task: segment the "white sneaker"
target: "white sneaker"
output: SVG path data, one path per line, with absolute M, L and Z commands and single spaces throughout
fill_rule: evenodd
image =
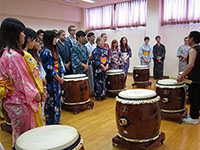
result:
M 199 120 L 197 119 L 193 119 L 189 116 L 185 117 L 187 118 L 183 118 L 183 122 L 185 123 L 192 124 L 198 124 L 199 122 Z

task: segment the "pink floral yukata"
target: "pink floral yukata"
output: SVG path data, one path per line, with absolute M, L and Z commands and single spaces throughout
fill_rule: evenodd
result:
M 35 112 L 39 111 L 38 110 L 38 104 L 37 102 L 33 100 L 36 95 L 38 92 L 32 80 L 27 71 L 27 66 L 21 54 L 11 49 L 8 52 L 8 49 L 4 49 L 3 55 L 1 56 L 0 61 L 0 74 L 1 74 L 4 81 L 12 83 L 11 84 L 12 88 L 12 92 L 8 92 L 6 99 L 3 105 L 5 110 L 7 111 L 8 115 L 11 120 L 12 130 L 13 145 L 15 144 L 16 140 L 20 135 L 26 131 L 31 129 L 34 128 L 33 110 Z

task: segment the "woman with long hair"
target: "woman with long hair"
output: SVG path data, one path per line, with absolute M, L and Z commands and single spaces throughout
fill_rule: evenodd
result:
M 120 50 L 122 54 L 122 61 L 123 63 L 122 67 L 125 73 L 125 82 L 126 82 L 128 71 L 130 64 L 130 58 L 132 55 L 131 49 L 129 45 L 128 46 L 128 41 L 126 37 L 122 37 L 120 41 Z
M 117 69 L 121 68 L 122 59 L 121 55 L 121 51 L 119 49 L 118 45 L 118 41 L 117 40 L 113 40 L 111 44 L 110 55 L 111 53 L 111 59 L 110 68 L 113 69 Z
M 43 40 L 44 42 L 44 50 L 41 51 L 40 57 L 42 61 L 44 69 L 45 69 L 47 76 L 46 74 L 47 87 L 47 91 L 49 95 L 46 100 L 45 103 L 44 112 L 45 110 L 46 123 L 47 125 L 52 124 L 58 124 L 60 123 L 61 111 L 61 83 L 62 85 L 64 80 L 63 76 L 65 72 L 64 66 L 61 58 L 59 55 L 56 45 L 56 33 L 52 31 L 45 31 Z
M 23 45 L 24 53 L 24 57 L 23 55 L 25 62 L 26 60 L 28 72 L 34 83 L 39 92 L 40 92 L 42 100 L 39 104 L 39 111 L 36 113 L 34 113 L 35 127 L 39 127 L 44 125 L 43 122 L 42 112 L 42 108 L 41 103 L 46 100 L 46 95 L 47 97 L 46 90 L 44 90 L 43 82 L 40 75 L 40 72 L 36 64 L 38 63 L 36 61 L 30 53 L 34 47 L 36 41 L 37 35 L 35 31 L 33 29 L 29 28 L 25 28 L 24 33 L 26 37 L 25 36 L 25 41 Z M 28 50 L 29 52 L 27 52 Z
M 10 83 L 10 88 L 5 87 L 7 92 L 7 94 L 3 106 L 6 111 L 7 111 L 8 115 L 11 120 L 12 131 L 13 141 L 13 147 L 17 138 L 23 133 L 30 129 L 34 128 L 33 110 L 34 112 L 38 112 L 38 102 L 42 99 L 39 93 L 27 71 L 27 65 L 23 58 L 24 54 L 23 50 L 21 46 L 24 42 L 24 38 L 25 36 L 23 32 L 25 28 L 24 24 L 20 21 L 16 19 L 12 18 L 7 18 L 1 23 L 0 34 L 0 73 L 4 81 Z

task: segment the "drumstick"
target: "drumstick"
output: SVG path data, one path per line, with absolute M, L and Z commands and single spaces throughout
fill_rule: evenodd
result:
M 187 84 L 191 84 L 192 82 L 192 80 L 184 79 L 183 78 L 183 82 Z M 169 79 L 172 79 L 177 80 L 179 78 L 174 76 L 169 76 Z

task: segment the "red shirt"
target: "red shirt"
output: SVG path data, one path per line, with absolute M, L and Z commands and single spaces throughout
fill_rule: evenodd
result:
M 108 56 L 109 58 L 111 54 L 110 53 L 110 49 L 108 44 L 106 43 L 104 45 L 104 49 L 108 52 Z

